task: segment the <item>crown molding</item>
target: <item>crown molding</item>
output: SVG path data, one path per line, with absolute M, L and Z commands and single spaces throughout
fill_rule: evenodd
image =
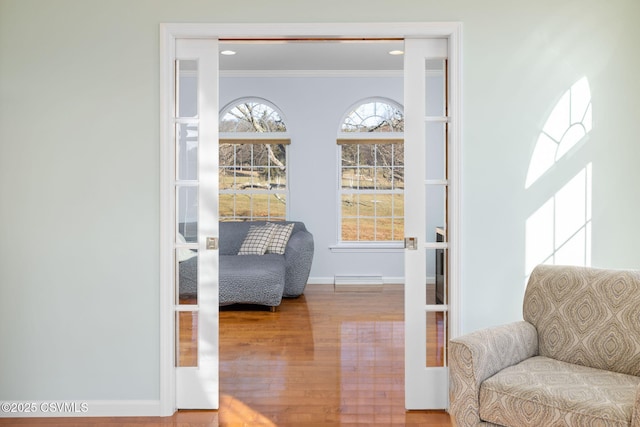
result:
M 403 78 L 403 70 L 220 70 L 220 77 L 225 78 L 368 78 Z M 441 76 L 444 72 L 441 70 L 426 70 L 426 76 Z
M 227 77 L 250 78 L 279 78 L 277 77 L 286 78 L 352 78 L 373 77 L 378 78 L 383 77 L 387 78 L 392 77 L 403 77 L 403 70 L 220 70 L 220 77 L 227 78 Z

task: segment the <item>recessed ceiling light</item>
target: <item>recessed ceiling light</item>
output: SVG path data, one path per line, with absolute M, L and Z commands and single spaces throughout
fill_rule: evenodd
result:
M 387 52 L 391 55 L 403 55 L 404 53 L 404 51 L 400 50 L 394 50 Z
M 236 51 L 230 50 L 224 50 L 220 52 L 220 54 L 228 56 L 235 55 L 236 53 Z

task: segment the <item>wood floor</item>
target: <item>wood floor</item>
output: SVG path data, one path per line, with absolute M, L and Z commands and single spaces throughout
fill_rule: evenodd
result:
M 182 426 L 186 427 L 223 426 L 338 426 L 343 425 L 448 427 L 452 425 L 447 413 L 440 411 L 405 411 L 404 406 L 404 349 L 403 294 L 401 286 L 385 286 L 382 292 L 334 292 L 333 286 L 309 285 L 301 298 L 285 300 L 274 314 L 263 308 L 237 307 L 220 308 L 220 409 L 216 411 L 179 411 L 172 417 L 40 419 L 22 420 L 0 420 L 0 425 L 33 426 L 137 426 Z M 183 329 L 185 335 L 192 332 Z

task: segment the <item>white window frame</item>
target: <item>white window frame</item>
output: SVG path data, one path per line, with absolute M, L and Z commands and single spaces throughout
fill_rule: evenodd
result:
M 337 244 L 330 247 L 331 252 L 383 252 L 388 251 L 393 252 L 400 251 L 404 248 L 401 240 L 390 240 L 386 241 L 376 240 L 355 240 L 351 241 L 342 239 L 342 224 L 343 220 L 342 207 L 342 197 L 345 193 L 342 187 L 342 144 L 338 143 L 336 151 L 337 153 L 336 161 L 337 167 L 337 223 L 336 238 Z M 386 143 L 391 140 L 404 143 L 404 132 L 345 132 L 341 130 L 344 123 L 349 114 L 361 106 L 366 104 L 375 102 L 388 104 L 404 113 L 404 107 L 399 103 L 392 99 L 381 97 L 370 97 L 361 100 L 350 106 L 342 117 L 338 133 L 338 141 L 343 140 L 369 140 L 373 141 L 380 140 Z M 378 193 L 404 195 L 404 189 L 391 189 L 387 190 L 352 190 L 347 192 L 353 194 L 380 194 Z M 393 215 L 389 218 L 393 221 L 394 217 Z M 402 217 L 404 222 L 404 212 Z
M 268 141 L 274 144 L 281 144 L 285 145 L 285 185 L 284 189 L 262 189 L 254 188 L 246 190 L 230 189 L 219 189 L 219 195 L 238 194 L 244 194 L 252 197 L 254 195 L 276 195 L 280 194 L 284 196 L 285 200 L 284 218 L 277 216 L 270 216 L 271 209 L 266 217 L 253 215 L 253 208 L 249 217 L 239 217 L 235 215 L 232 217 L 220 216 L 220 221 L 240 221 L 263 220 L 267 221 L 274 220 L 283 220 L 289 218 L 289 199 L 290 195 L 289 188 L 289 150 L 290 138 L 288 130 L 283 132 L 220 132 L 219 137 L 220 141 L 220 145 L 227 144 L 233 144 L 235 140 L 240 144 L 245 144 L 258 145 L 268 143 L 260 141 Z M 254 103 L 266 105 L 277 113 L 286 128 L 287 121 L 281 109 L 271 102 L 265 99 L 258 97 L 243 97 L 235 100 L 227 104 L 221 111 L 219 117 L 219 122 L 230 111 L 238 105 L 246 103 Z M 223 166 L 219 165 L 219 171 Z

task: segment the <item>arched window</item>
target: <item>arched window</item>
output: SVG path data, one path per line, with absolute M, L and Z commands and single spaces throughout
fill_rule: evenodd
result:
M 281 113 L 274 105 L 265 100 L 257 98 L 245 98 L 234 101 L 225 107 L 220 114 L 219 129 L 220 133 L 219 148 L 219 216 L 221 221 L 245 221 L 257 219 L 274 220 L 286 220 L 287 180 L 287 147 L 290 143 L 286 126 Z
M 339 148 L 340 164 L 339 196 L 340 200 L 340 219 L 339 242 L 393 242 L 402 240 L 404 233 L 404 152 L 403 140 L 404 120 L 402 107 L 393 101 L 381 98 L 374 98 L 359 102 L 344 115 L 338 134 L 337 143 Z

